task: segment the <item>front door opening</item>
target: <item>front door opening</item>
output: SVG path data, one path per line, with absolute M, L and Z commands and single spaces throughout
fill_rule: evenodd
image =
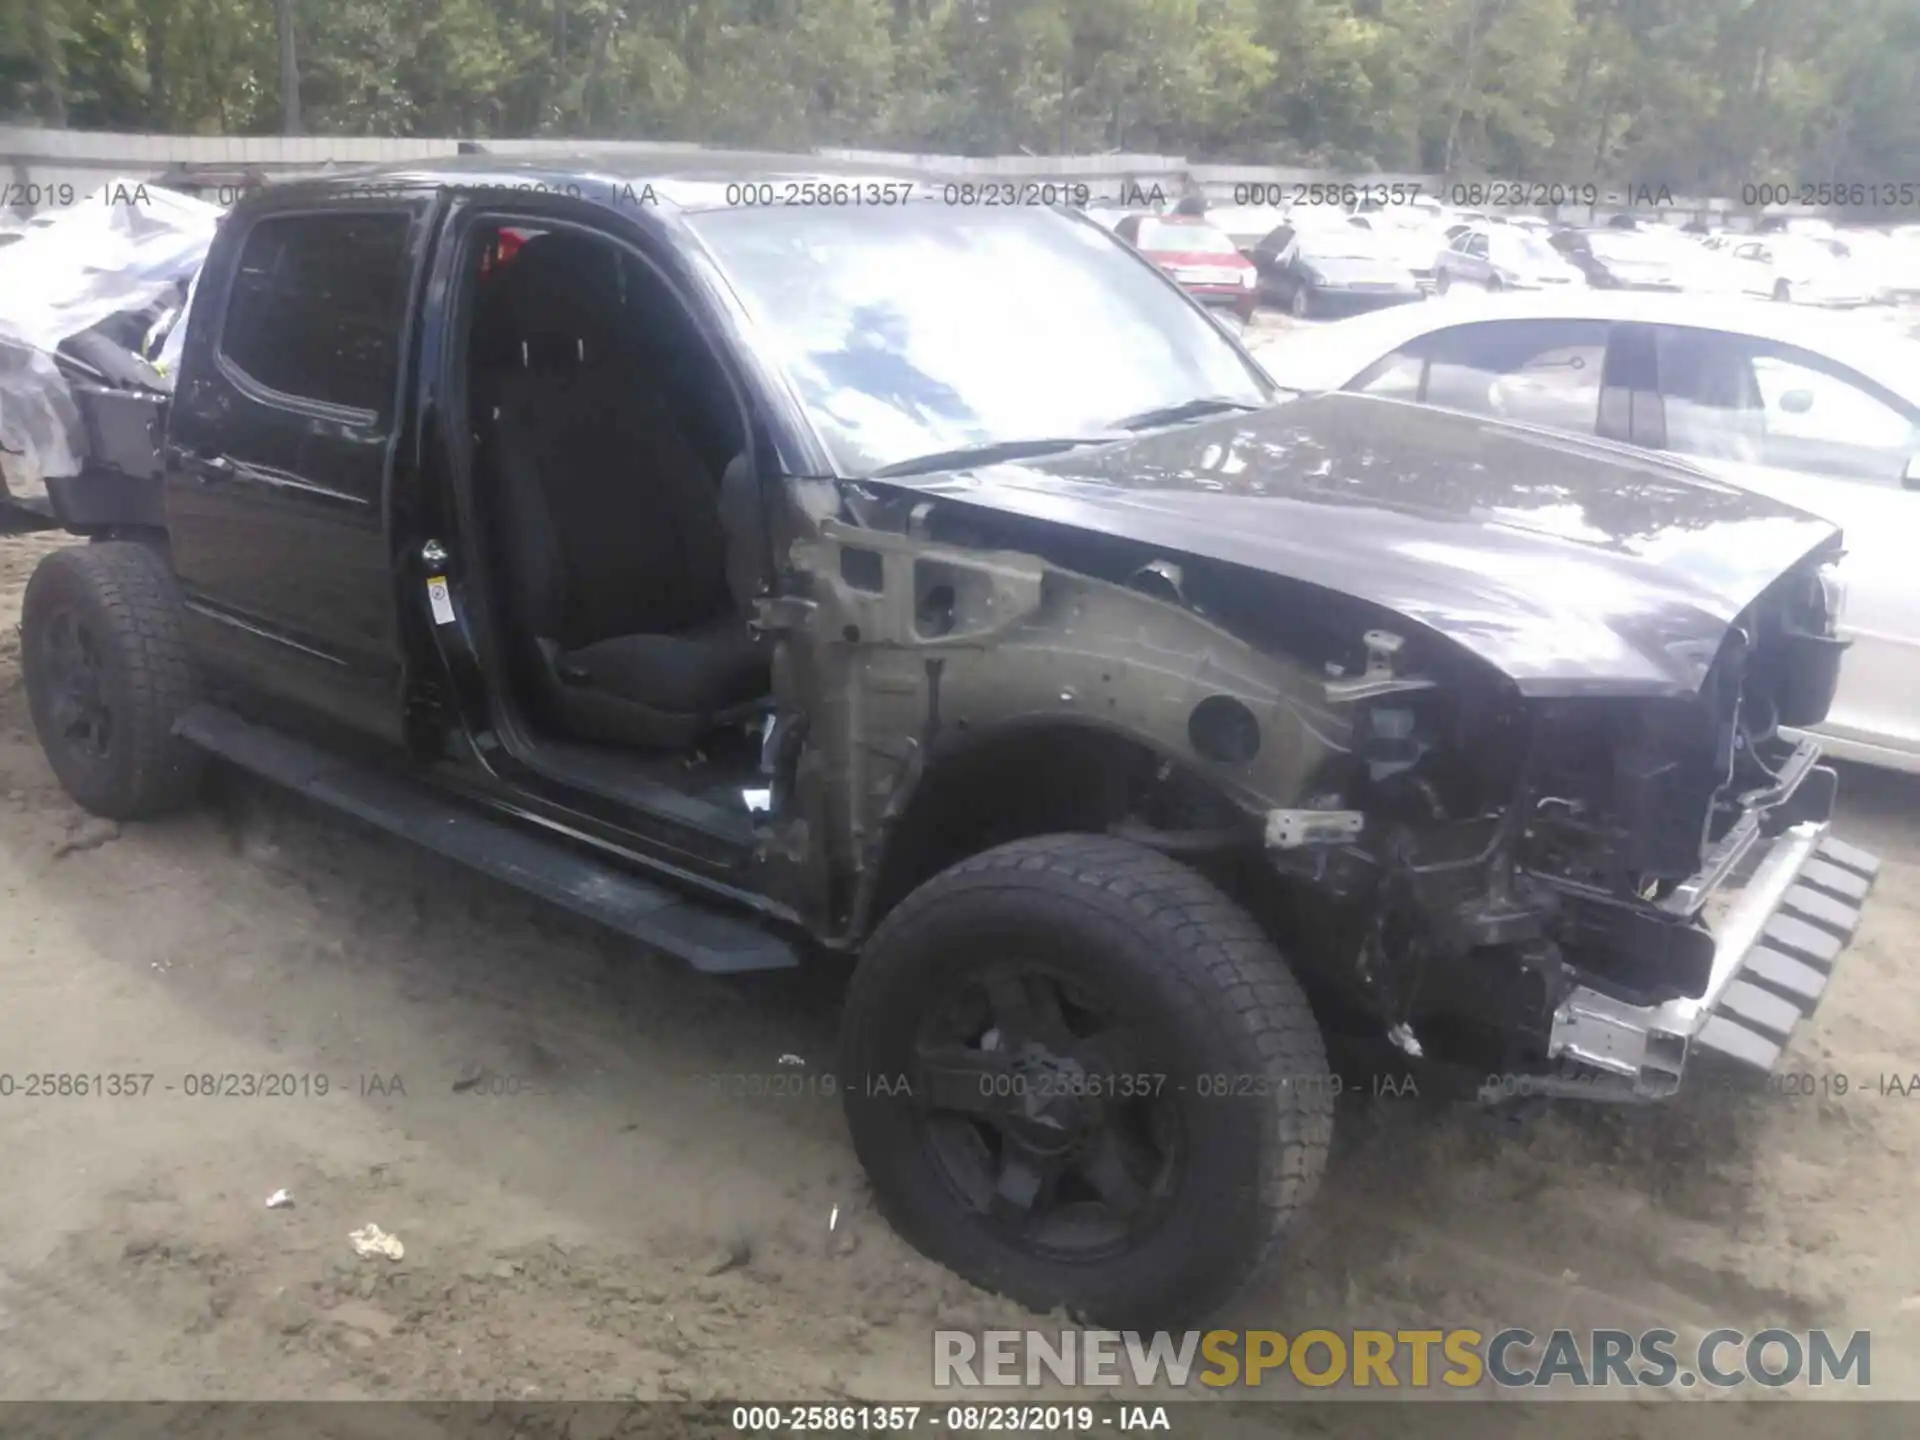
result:
M 648 263 L 607 237 L 579 230 L 501 224 L 484 233 L 472 271 L 467 387 L 474 447 L 473 492 L 501 690 L 546 759 L 643 772 L 686 793 L 707 793 L 731 809 L 749 808 L 761 732 L 770 709 L 770 646 L 748 623 L 763 578 L 765 543 L 740 404 L 691 313 Z

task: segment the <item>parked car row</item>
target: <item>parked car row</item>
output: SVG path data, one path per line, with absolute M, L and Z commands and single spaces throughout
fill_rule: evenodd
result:
M 1494 292 L 1582 287 L 1723 295 L 1742 294 L 1829 309 L 1920 299 L 1920 236 L 1913 227 L 1887 232 L 1795 226 L 1758 234 L 1714 233 L 1616 216 L 1603 225 L 1573 226 L 1534 216 L 1500 216 L 1450 209 L 1429 198 L 1392 206 L 1218 207 L 1199 215 L 1108 210 L 1097 218 L 1177 275 L 1205 275 L 1189 284 L 1198 297 L 1244 320 L 1254 304 L 1281 308 L 1298 317 L 1386 307 L 1462 286 Z M 1257 277 L 1248 296 L 1245 270 L 1227 277 L 1219 260 L 1231 247 L 1249 259 Z

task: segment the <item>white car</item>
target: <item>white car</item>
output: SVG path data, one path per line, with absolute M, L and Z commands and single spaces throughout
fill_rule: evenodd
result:
M 1433 290 L 1436 258 L 1448 243 L 1446 211 L 1435 202 L 1424 205 L 1416 203 L 1390 209 L 1380 208 L 1353 215 L 1350 221 L 1353 225 L 1373 231 L 1392 252 L 1402 266 L 1412 273 L 1423 290 Z
M 1442 293 L 1461 283 L 1492 292 L 1506 290 L 1574 289 L 1586 286 L 1585 275 L 1542 238 L 1519 228 L 1496 223 L 1471 225 L 1451 237 L 1435 258 L 1435 286 Z
M 1920 298 L 1920 239 L 1910 239 L 1873 231 L 1856 230 L 1843 232 L 1834 239 L 1848 251 L 1847 262 L 1859 268 L 1862 279 L 1878 300 L 1887 303 L 1899 303 Z
M 1875 301 L 1875 286 L 1857 267 L 1848 265 L 1824 238 L 1778 233 L 1745 239 L 1727 247 L 1728 261 L 1742 292 L 1776 300 L 1837 307 L 1865 305 Z
M 1570 227 L 1556 233 L 1551 242 L 1586 272 L 1591 283 L 1600 288 L 1619 288 L 1735 295 L 1740 293 L 1740 279 L 1723 256 L 1676 231 L 1664 228 L 1644 227 L 1632 230 L 1608 228 L 1578 229 Z
M 1597 290 L 1491 297 L 1469 309 L 1406 306 L 1274 338 L 1255 352 L 1277 383 L 1301 391 L 1348 389 L 1497 416 L 1674 454 L 1741 487 L 1765 493 L 1835 522 L 1846 534 L 1844 636 L 1851 641 L 1834 706 L 1819 733 L 1830 754 L 1920 773 L 1920 490 L 1920 342 L 1867 319 L 1742 299 Z

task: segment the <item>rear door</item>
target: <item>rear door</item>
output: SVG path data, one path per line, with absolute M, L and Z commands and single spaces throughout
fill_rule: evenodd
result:
M 1468 257 L 1467 248 L 1476 233 L 1469 227 L 1454 234 L 1438 258 L 1437 270 L 1445 275 L 1450 283 L 1461 280 L 1479 278 L 1473 269 L 1473 261 Z
M 283 701 L 390 740 L 400 739 L 402 658 L 386 500 L 406 408 L 402 402 L 414 298 L 426 257 L 433 198 L 425 193 L 259 216 L 223 232 L 203 279 L 204 301 L 192 318 L 170 425 L 166 501 L 174 564 L 187 601 L 189 642 L 205 671 L 247 693 Z

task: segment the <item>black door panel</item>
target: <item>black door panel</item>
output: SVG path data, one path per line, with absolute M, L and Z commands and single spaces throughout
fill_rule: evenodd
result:
M 400 741 L 402 660 L 387 514 L 389 476 L 404 413 L 400 403 L 413 295 L 423 266 L 433 200 L 421 199 L 265 216 L 219 239 L 208 266 L 207 312 L 194 315 L 169 432 L 167 511 L 175 568 L 190 608 L 189 639 L 202 666 L 244 689 L 294 701 L 361 730 Z

